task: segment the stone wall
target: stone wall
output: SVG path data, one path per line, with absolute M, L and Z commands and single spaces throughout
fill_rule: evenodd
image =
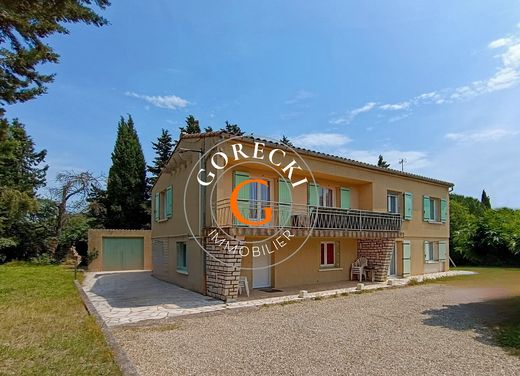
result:
M 208 295 L 227 302 L 231 302 L 236 300 L 238 296 L 238 284 L 240 273 L 241 262 L 242 258 L 238 251 L 244 244 L 242 239 L 232 238 L 219 232 L 218 237 L 206 235 L 204 241 L 205 249 L 209 254 L 205 254 L 206 260 L 206 291 Z M 209 229 L 206 234 L 214 234 L 215 229 Z
M 358 252 L 357 250 L 358 257 L 366 257 L 370 266 L 375 267 L 375 281 L 379 282 L 383 282 L 387 280 L 391 257 L 391 253 L 396 240 L 388 238 L 386 239 L 358 239 Z

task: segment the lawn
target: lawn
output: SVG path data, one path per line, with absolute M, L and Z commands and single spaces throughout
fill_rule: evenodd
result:
M 497 342 L 513 354 L 520 356 L 520 268 L 515 268 L 460 267 L 459 270 L 470 270 L 479 273 L 475 275 L 452 277 L 432 283 L 441 283 L 456 287 L 500 289 L 505 292 L 505 295 L 486 302 L 493 305 L 497 314 L 496 319 L 488 324 L 494 329 Z
M 101 331 L 92 317 L 88 315 L 74 286 L 72 272 L 60 266 L 40 266 L 18 263 L 14 264 L 0 265 L 0 339 L 0 375 L 120 375 L 120 371 L 115 363 Z

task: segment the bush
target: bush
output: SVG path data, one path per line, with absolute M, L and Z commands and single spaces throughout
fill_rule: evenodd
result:
M 30 260 L 31 263 L 37 265 L 47 265 L 56 264 L 57 262 L 51 255 L 47 253 L 44 253 L 40 255 L 32 258 Z

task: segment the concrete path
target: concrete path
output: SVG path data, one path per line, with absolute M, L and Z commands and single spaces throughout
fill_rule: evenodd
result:
M 286 302 L 303 300 L 299 295 L 290 295 L 268 298 L 227 303 L 184 289 L 179 286 L 153 278 L 150 271 L 126 271 L 124 272 L 105 272 L 87 273 L 83 285 L 85 291 L 89 299 L 108 326 L 113 326 L 134 323 L 146 320 L 154 320 L 231 309 L 278 304 Z M 351 287 L 324 291 L 307 293 L 305 299 L 338 295 L 355 292 L 357 287 Z M 394 279 L 390 285 L 386 283 L 377 283 L 364 286 L 364 289 L 377 289 L 406 284 L 410 278 Z M 460 271 L 441 272 L 413 278 L 439 278 L 439 277 L 472 273 Z
M 218 300 L 187 290 L 175 285 L 154 278 L 149 271 L 127 271 L 119 272 L 87 273 L 83 286 L 88 297 L 104 320 L 106 324 L 110 326 L 133 323 L 144 320 L 159 319 L 216 310 L 225 308 L 225 304 Z

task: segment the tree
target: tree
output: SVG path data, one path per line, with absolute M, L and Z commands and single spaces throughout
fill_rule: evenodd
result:
M 28 215 L 37 211 L 38 205 L 36 198 L 37 189 L 44 185 L 46 173 L 48 166 L 42 166 L 46 155 L 46 150 L 36 151 L 35 145 L 32 139 L 27 133 L 24 126 L 16 118 L 11 122 L 0 116 L 0 250 L 11 248 L 10 254 L 17 258 L 20 250 L 18 238 L 14 235 L 20 232 L 20 224 Z
M 141 145 L 130 114 L 126 121 L 122 116 L 119 122 L 116 142 L 112 156 L 112 165 L 109 171 L 107 186 L 106 201 L 107 202 L 105 228 L 138 229 L 149 226 L 150 220 L 147 210 L 148 197 L 146 179 L 146 165 Z
M 149 179 L 149 185 L 152 187 L 155 182 L 168 161 L 173 151 L 175 145 L 170 134 L 168 130 L 162 129 L 161 134 L 158 138 L 156 142 L 152 142 L 152 147 L 156 154 L 152 165 L 147 166 L 147 170 L 153 175 Z
M 92 173 L 87 171 L 82 172 L 68 171 L 57 173 L 56 181 L 58 186 L 50 189 L 51 197 L 55 203 L 57 209 L 56 216 L 56 220 L 54 228 L 53 235 L 58 241 L 57 248 L 57 257 L 62 258 L 64 246 L 59 240 L 71 214 L 83 212 L 86 208 L 87 199 L 90 191 L 94 187 L 99 188 L 99 180 Z
M 225 127 L 221 129 L 221 130 L 234 135 L 240 136 L 244 134 L 244 133 L 237 124 L 233 124 L 228 122 L 229 121 L 225 121 Z
M 382 155 L 379 155 L 377 166 L 383 168 L 389 168 L 390 166 L 390 164 L 385 161 Z
M 281 143 L 290 147 L 294 147 L 294 146 L 290 140 L 289 140 L 284 134 L 280 140 L 280 144 Z
M 491 203 L 490 198 L 487 194 L 485 190 L 482 191 L 481 199 L 481 203 L 485 209 L 491 209 Z
M 186 125 L 183 127 L 178 128 L 180 129 L 181 133 L 196 134 L 201 133 L 200 131 L 199 120 L 198 120 L 192 115 L 190 115 L 185 119 Z
M 210 126 L 204 128 L 204 132 L 213 132 L 213 128 Z
M 107 25 L 108 21 L 96 13 L 92 8 L 92 4 L 103 10 L 110 5 L 109 0 L 72 0 L 52 1 L 27 0 L 23 1 L 2 1 L 0 16 L 0 105 L 27 101 L 46 92 L 46 85 L 54 80 L 54 74 L 44 74 L 37 71 L 42 63 L 58 63 L 59 55 L 49 46 L 43 40 L 55 34 L 68 34 L 69 30 L 63 25 L 69 23 L 84 23 L 99 26 Z

